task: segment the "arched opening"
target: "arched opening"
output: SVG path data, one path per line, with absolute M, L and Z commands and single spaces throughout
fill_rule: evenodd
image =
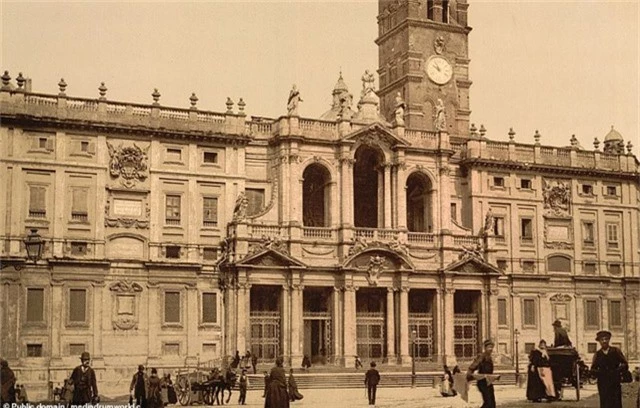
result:
M 556 255 L 547 257 L 547 268 L 549 272 L 561 272 L 570 273 L 572 270 L 571 266 L 572 262 L 571 258 L 561 255 Z
M 382 184 L 382 173 L 379 168 L 383 157 L 381 152 L 371 147 L 361 145 L 355 153 L 354 178 L 354 223 L 356 227 L 374 228 L 378 228 L 380 219 L 379 214 L 379 209 L 383 207 L 381 202 L 382 196 L 379 191 Z
M 303 175 L 303 225 L 311 227 L 330 227 L 330 173 L 325 167 L 319 164 L 312 164 L 304 170 Z
M 410 175 L 407 180 L 406 189 L 407 196 L 406 197 L 407 202 L 406 205 L 407 227 L 410 232 L 432 232 L 433 228 L 432 205 L 432 188 L 430 180 L 424 174 L 415 173 Z

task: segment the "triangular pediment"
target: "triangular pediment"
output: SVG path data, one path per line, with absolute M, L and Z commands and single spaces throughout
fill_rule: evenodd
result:
M 238 263 L 238 266 L 260 266 L 285 267 L 306 267 L 305 264 L 290 256 L 272 249 L 264 249 L 248 255 Z
M 503 273 L 501 270 L 490 264 L 483 259 L 475 256 L 466 256 L 461 259 L 454 262 L 445 268 L 444 272 L 453 272 L 462 274 L 477 275 L 502 275 Z
M 410 146 L 409 142 L 393 133 L 383 124 L 379 122 L 375 122 L 371 124 L 343 137 L 341 141 L 350 142 L 360 142 L 369 145 L 378 145 L 381 143 L 386 144 L 392 147 L 398 146 Z

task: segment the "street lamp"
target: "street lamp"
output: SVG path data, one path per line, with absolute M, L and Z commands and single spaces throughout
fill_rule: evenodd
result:
M 35 264 L 41 257 L 42 251 L 44 246 L 44 242 L 41 237 L 37 232 L 37 229 L 30 229 L 30 233 L 23 241 L 27 254 L 27 260 L 32 262 Z M 0 270 L 4 269 L 11 266 L 17 271 L 21 270 L 26 262 L 19 258 L 10 258 L 8 259 L 0 260 Z
M 37 232 L 39 230 L 32 228 L 30 234 L 23 240 L 27 253 L 27 258 L 35 263 L 40 259 L 44 243 L 41 237 Z
M 519 347 L 518 338 L 520 334 L 519 330 L 517 328 L 514 330 L 515 346 L 515 370 L 516 382 L 516 386 L 519 386 L 519 356 Z
M 415 364 L 415 346 L 416 342 L 417 332 L 414 328 L 411 333 L 411 338 L 412 348 L 411 352 L 412 362 L 411 386 L 413 388 L 415 388 L 416 379 Z

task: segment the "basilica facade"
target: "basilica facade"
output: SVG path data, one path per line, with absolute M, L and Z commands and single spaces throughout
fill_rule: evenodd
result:
M 390 365 L 409 365 L 412 353 L 421 363 L 463 364 L 476 355 L 484 338 L 495 340 L 499 364 L 512 366 L 516 352 L 524 362 L 527 351 L 542 338 L 552 342 L 552 322 L 560 319 L 582 356 L 589 360 L 596 347 L 595 331 L 608 329 L 631 361 L 640 361 L 640 255 L 639 162 L 614 128 L 587 150 L 572 137 L 567 147 L 544 145 L 544 135 L 520 136 L 511 131 L 508 142 L 494 141 L 483 127 L 470 124 L 467 6 L 464 1 L 379 1 L 379 88 L 370 72 L 363 74 L 362 88 L 351 93 L 340 75 L 331 94 L 333 107 L 317 120 L 299 116 L 300 93 L 294 86 L 281 118 L 247 117 L 245 102 L 228 100 L 226 113 L 200 111 L 194 94 L 189 109 L 163 107 L 157 89 L 148 105 L 111 101 L 103 83 L 95 100 L 68 96 L 64 79 L 56 96 L 33 92 L 30 80 L 4 72 L 0 94 L 0 214 L 1 300 L 0 353 L 19 373 L 22 383 L 42 389 L 67 377 L 82 351 L 90 352 L 101 383 L 108 389 L 143 364 L 167 370 L 220 359 L 248 349 L 266 363 L 282 354 L 291 366 L 299 366 L 305 354 L 316 364 L 351 366 L 356 356 Z M 23 240 L 33 228 L 44 240 L 43 254 L 36 262 L 26 261 Z

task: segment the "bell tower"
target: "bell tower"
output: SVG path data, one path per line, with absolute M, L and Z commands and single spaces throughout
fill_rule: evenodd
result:
M 378 92 L 381 102 L 381 114 L 389 121 L 393 116 L 398 91 L 406 103 L 405 122 L 407 127 L 426 130 L 446 130 L 453 136 L 468 137 L 470 112 L 469 99 L 469 90 L 472 83 L 469 79 L 468 36 L 471 29 L 467 24 L 467 0 L 379 0 L 379 11 L 378 20 L 379 34 L 376 40 L 379 50 L 379 68 L 380 88 Z

